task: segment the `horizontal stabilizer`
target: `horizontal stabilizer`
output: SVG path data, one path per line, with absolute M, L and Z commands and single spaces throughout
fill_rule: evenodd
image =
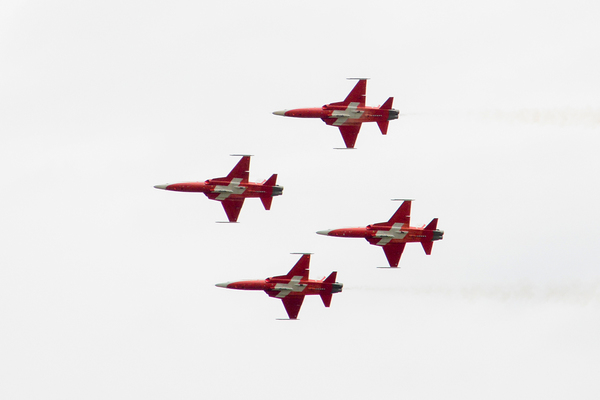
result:
M 429 241 L 425 242 L 421 242 L 422 245 L 424 250 L 427 255 L 431 255 L 433 243 L 433 241 Z
M 273 198 L 272 196 L 263 196 L 265 197 L 260 197 L 260 198 L 265 209 L 266 210 L 270 210 Z
M 377 121 L 378 126 L 382 134 L 382 135 L 386 135 L 388 130 L 389 125 L 389 121 L 387 120 L 383 121 Z
M 325 307 L 330 307 L 331 302 L 332 298 L 332 294 L 330 293 L 328 294 L 322 294 L 320 295 Z

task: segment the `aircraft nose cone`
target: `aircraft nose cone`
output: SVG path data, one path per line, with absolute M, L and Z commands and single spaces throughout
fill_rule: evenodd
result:
M 227 288 L 228 284 L 230 283 L 228 282 L 224 282 L 226 283 L 219 283 L 214 286 L 220 287 Z
M 286 110 L 281 110 L 283 111 L 277 111 L 273 112 L 274 115 L 285 116 L 285 114 Z
M 324 230 L 318 231 L 315 233 L 322 235 L 327 235 L 325 236 L 329 235 L 329 233 L 333 230 L 329 229 L 331 230 Z
M 167 186 L 169 186 L 169 184 L 163 184 L 161 185 L 155 185 L 154 188 L 166 190 Z

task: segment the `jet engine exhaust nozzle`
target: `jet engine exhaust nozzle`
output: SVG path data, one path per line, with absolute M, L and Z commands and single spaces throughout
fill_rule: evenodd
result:
M 273 186 L 272 196 L 275 196 L 282 195 L 283 191 L 284 188 L 281 186 Z
M 341 283 L 336 282 L 332 284 L 332 293 L 337 293 L 342 292 L 343 284 Z

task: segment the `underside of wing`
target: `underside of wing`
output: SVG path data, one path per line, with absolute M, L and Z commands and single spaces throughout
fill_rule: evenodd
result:
M 388 244 L 383 247 L 384 252 L 389 263 L 390 267 L 397 267 L 402 254 L 405 247 L 406 243 L 391 243 L 393 244 Z
M 360 79 L 355 86 L 342 103 L 342 104 L 347 105 L 351 103 L 359 103 L 358 106 L 360 107 L 364 107 L 366 102 L 366 79 Z
M 410 200 L 405 200 L 390 219 L 388 222 L 390 224 L 398 223 L 405 224 L 410 224 L 411 205 L 412 201 Z
M 290 319 L 297 319 L 297 317 L 303 302 L 305 295 L 301 295 L 299 296 L 287 296 L 282 299 L 283 304 Z
M 228 218 L 229 222 L 237 222 L 238 217 L 241 210 L 244 202 L 244 198 L 236 198 L 234 199 L 228 199 L 221 202 L 226 213 Z
M 338 127 L 342 136 L 344 141 L 347 148 L 354 148 L 355 143 L 359 132 L 361 127 L 361 123 L 356 125 L 343 125 Z
M 234 179 L 236 178 L 241 179 L 242 183 L 248 182 L 249 176 L 249 172 L 250 156 L 243 156 L 242 158 L 231 171 L 228 175 L 226 179 Z
M 274 278 L 283 278 L 290 279 L 297 276 L 300 276 L 302 280 L 308 279 L 309 273 L 310 258 L 310 254 L 303 254 L 301 257 L 288 273 L 284 275 L 273 277 Z

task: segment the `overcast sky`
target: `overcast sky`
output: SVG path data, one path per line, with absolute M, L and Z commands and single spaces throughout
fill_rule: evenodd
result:
M 0 203 L 0 399 L 262 399 L 275 396 L 290 399 L 322 398 L 493 399 L 596 399 L 600 390 L 600 206 L 600 156 L 600 3 L 581 0 L 359 2 L 355 1 L 168 1 L 3 1 L 0 7 L 0 171 L 3 187 Z M 333 150 L 344 145 L 338 130 L 319 121 L 272 116 L 274 110 L 316 106 L 343 100 L 355 83 L 345 77 L 368 77 L 367 105 L 380 105 L 391 95 L 401 114 L 383 137 L 375 124 L 364 124 L 353 151 Z M 419 227 L 437 216 L 445 236 L 427 257 L 419 244 L 408 244 L 397 270 L 376 269 L 388 264 L 381 249 L 362 240 L 316 236 L 319 230 L 387 221 L 399 205 L 391 198 L 414 198 L 411 222 Z M 220 204 L 202 195 L 155 190 L 154 185 L 225 176 L 238 160 L 232 153 L 252 154 L 250 180 L 261 181 L 276 172 L 285 190 L 266 212 L 258 199 L 247 200 L 236 224 L 216 224 L 227 218 Z M 282 303 L 260 293 L 215 288 L 214 283 L 285 274 L 299 258 L 290 252 L 312 252 L 311 278 L 318 279 L 336 270 L 344 288 L 326 309 L 318 297 L 307 297 L 296 322 L 288 322 Z

